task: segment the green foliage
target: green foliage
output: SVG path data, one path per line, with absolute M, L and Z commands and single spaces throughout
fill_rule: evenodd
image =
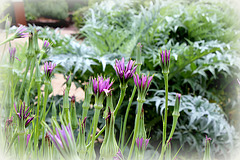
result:
M 177 1 L 161 1 L 151 2 L 146 6 L 137 5 L 133 2 L 126 3 L 122 2 L 116 2 L 106 5 L 107 0 L 95 5 L 95 6 L 86 13 L 85 17 L 86 19 L 85 24 L 80 31 L 85 37 L 84 41 L 80 44 L 74 38 L 68 37 L 62 37 L 58 32 L 47 29 L 41 29 L 40 37 L 49 39 L 53 43 L 52 54 L 47 58 L 59 65 L 59 73 L 73 72 L 74 76 L 73 80 L 77 86 L 82 86 L 81 83 L 88 80 L 89 76 L 94 76 L 101 74 L 113 77 L 117 81 L 114 69 L 114 59 L 124 57 L 126 59 L 130 57 L 135 58 L 135 48 L 137 43 L 141 42 L 143 46 L 142 51 L 142 72 L 155 74 L 151 88 L 155 88 L 148 95 L 148 105 L 144 105 L 146 122 L 148 129 L 157 130 L 161 119 L 156 111 L 152 102 L 154 102 L 157 108 L 163 109 L 164 97 L 159 97 L 159 94 L 163 95 L 161 90 L 164 86 L 159 61 L 159 49 L 171 49 L 171 62 L 169 79 L 169 90 L 172 92 L 179 92 L 184 95 L 182 102 L 182 109 L 178 127 L 174 139 L 185 146 L 202 154 L 203 140 L 206 134 L 214 140 L 215 145 L 212 146 L 215 154 L 226 155 L 233 145 L 234 137 L 234 128 L 229 125 L 224 115 L 229 119 L 229 112 L 234 109 L 233 105 L 236 101 L 238 95 L 235 87 L 238 70 L 240 69 L 238 64 L 239 60 L 237 43 L 239 39 L 239 31 L 232 18 L 227 18 L 231 12 L 231 8 L 220 3 L 210 2 L 206 3 L 202 2 Z M 121 118 L 125 113 L 125 109 L 133 87 L 130 82 L 126 94 L 126 98 L 119 112 Z M 132 107 L 129 114 L 128 128 L 133 126 L 135 109 L 136 108 Z M 115 83 L 115 94 L 117 98 L 119 88 Z M 158 134 L 159 138 L 161 131 L 152 132 L 152 137 Z M 170 98 L 170 104 L 175 100 Z
M 68 16 L 68 6 L 66 0 L 57 0 L 59 1 L 53 0 L 46 0 L 40 1 L 28 0 L 24 0 L 24 6 L 26 14 L 26 18 L 27 20 L 31 20 L 35 19 L 39 17 L 43 17 L 57 19 L 66 19 Z
M 73 17 L 74 25 L 79 28 L 81 28 L 83 25 L 84 27 L 85 21 L 84 15 L 85 13 L 89 8 L 88 6 L 83 6 L 85 7 L 82 7 L 78 9 L 73 13 Z
M 205 141 L 205 136 L 207 135 L 212 138 L 212 147 L 211 151 L 212 155 L 216 155 L 218 158 L 224 156 L 226 157 L 229 153 L 229 149 L 232 149 L 234 146 L 234 142 L 237 138 L 235 130 L 233 126 L 229 125 L 224 113 L 216 103 L 211 103 L 206 99 L 200 96 L 183 95 L 181 98 L 180 111 L 180 115 L 176 129 L 173 138 L 173 142 L 176 143 L 182 144 L 184 149 L 182 151 L 189 153 L 196 150 L 200 153 L 204 151 Z M 156 108 L 157 112 L 163 113 L 164 105 L 164 90 L 156 90 L 154 96 L 150 99 L 147 100 L 147 103 L 154 103 Z M 169 108 L 171 114 L 175 103 L 175 93 L 169 93 Z M 161 131 L 156 131 L 157 139 L 161 139 Z M 153 123 L 154 119 L 161 120 L 158 118 L 154 118 L 152 121 Z M 171 123 L 168 126 L 170 131 Z M 157 125 L 162 123 L 159 121 Z

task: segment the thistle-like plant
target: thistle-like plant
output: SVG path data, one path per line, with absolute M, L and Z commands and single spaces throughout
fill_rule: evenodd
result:
M 102 76 L 98 76 L 98 78 L 96 78 L 92 79 L 93 88 L 93 92 L 95 97 L 95 103 L 94 105 L 95 111 L 93 119 L 93 127 L 92 138 L 91 145 L 88 151 L 88 159 L 95 159 L 94 143 L 95 139 L 97 126 L 100 113 L 100 111 L 103 107 L 103 101 L 106 95 L 107 95 L 112 91 L 111 86 L 113 85 L 113 81 L 111 82 L 110 83 L 110 78 L 103 78 Z
M 136 138 L 138 137 L 136 136 L 142 133 L 138 133 L 139 129 L 140 121 L 140 117 L 142 110 L 143 103 L 145 102 L 145 97 L 150 86 L 151 82 L 153 78 L 153 76 L 148 77 L 150 76 L 142 75 L 141 77 L 138 74 L 134 75 L 134 82 L 137 88 L 138 92 L 138 97 L 137 99 L 138 103 L 137 114 L 135 120 L 134 133 L 130 150 L 128 158 L 128 160 L 130 160 L 132 155 L 133 150 Z
M 69 160 L 79 160 L 79 158 L 77 154 L 76 145 L 72 129 L 70 124 L 69 124 L 65 126 L 63 121 L 61 117 L 60 117 L 62 125 L 61 124 L 61 128 L 56 121 L 57 120 L 52 119 L 52 123 L 54 124 L 55 128 L 51 129 L 50 130 L 49 126 L 44 122 L 41 123 L 48 129 L 48 133 L 52 142 L 64 159 Z

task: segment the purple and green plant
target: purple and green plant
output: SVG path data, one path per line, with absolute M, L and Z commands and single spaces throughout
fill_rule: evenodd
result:
M 90 147 L 88 150 L 88 159 L 90 159 L 91 160 L 96 158 L 95 152 L 94 149 L 94 144 L 96 133 L 97 126 L 100 113 L 100 111 L 103 107 L 103 102 L 107 94 L 113 90 L 111 88 L 113 84 L 113 81 L 110 82 L 110 78 L 104 78 L 101 76 L 96 77 L 98 78 L 94 78 L 92 79 L 93 91 L 95 98 L 95 103 L 94 105 L 95 111 L 92 123 L 93 123 L 92 140 L 90 146 Z
M 77 149 L 74 136 L 73 133 L 73 131 L 71 127 L 71 124 L 65 125 L 66 119 L 65 122 L 63 121 L 62 116 L 60 116 L 61 126 L 61 128 L 58 123 L 58 122 L 53 119 L 52 120 L 53 126 L 56 126 L 52 129 L 50 129 L 48 125 L 43 121 L 42 120 L 42 125 L 46 127 L 51 140 L 53 143 L 53 144 L 57 149 L 64 159 L 69 160 L 67 159 L 74 160 L 78 160 L 80 159 L 77 153 Z
M 211 160 L 212 159 L 211 156 L 210 143 L 211 139 L 212 140 L 209 136 L 208 138 L 206 134 L 205 145 L 205 150 L 203 158 L 203 160 Z
M 137 74 L 135 75 L 134 76 L 134 81 L 135 85 L 137 88 L 138 92 L 138 96 L 137 101 L 138 101 L 137 110 L 137 114 L 136 114 L 134 130 L 133 137 L 130 150 L 128 157 L 128 160 L 130 160 L 132 158 L 132 154 L 134 147 L 135 141 L 137 137 L 137 135 L 141 133 L 138 133 L 139 129 L 140 123 L 140 117 L 142 110 L 143 104 L 145 101 L 145 97 L 147 93 L 150 86 L 151 82 L 153 78 L 153 76 L 148 76 L 144 75 L 140 76 Z
M 107 110 L 108 108 L 108 115 L 105 120 L 106 120 L 106 126 L 104 140 L 101 146 L 100 151 L 100 159 L 112 160 L 114 156 L 118 153 L 119 149 L 119 147 L 118 147 L 114 132 L 115 118 L 113 112 L 112 113 L 110 107 L 109 107 L 105 109 Z

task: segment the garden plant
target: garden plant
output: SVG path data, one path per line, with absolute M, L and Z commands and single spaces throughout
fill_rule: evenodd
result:
M 160 1 L 138 4 L 134 2 L 125 3 L 115 2 L 108 6 L 106 0 L 95 5 L 86 14 L 85 21 L 80 33 L 84 40 L 80 45 L 74 37 L 62 36 L 55 30 L 33 26 L 22 26 L 9 28 L 10 21 L 6 18 L 6 38 L 0 43 L 5 49 L 2 55 L 2 61 L 6 61 L 1 67 L 1 76 L 5 79 L 1 81 L 1 119 L 4 123 L 0 131 L 1 147 L 6 159 L 14 158 L 21 159 L 119 159 L 157 159 L 161 160 L 180 159 L 227 159 L 236 145 L 239 133 L 226 117 L 230 117 L 231 110 L 237 111 L 237 88 L 231 84 L 237 82 L 237 74 L 239 69 L 237 51 L 238 31 L 231 20 L 226 18 L 224 14 L 232 11 L 227 9 L 222 12 L 221 4 L 198 2 L 164 2 Z M 63 95 L 53 96 L 52 80 L 56 72 L 64 74 L 65 79 Z M 73 84 L 84 89 L 84 101 L 77 102 L 75 96 L 69 91 Z M 21 38 L 29 39 L 22 45 L 13 46 L 12 41 Z M 190 154 L 188 158 L 182 156 L 194 150 L 196 154 Z M 43 45 L 39 46 L 39 40 L 43 40 Z

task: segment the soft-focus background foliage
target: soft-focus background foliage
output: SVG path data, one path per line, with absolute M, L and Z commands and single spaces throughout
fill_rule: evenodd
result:
M 142 52 L 142 72 L 146 73 L 155 74 L 154 81 L 148 94 L 147 101 L 144 105 L 146 127 L 151 139 L 150 143 L 153 147 L 157 146 L 161 139 L 162 121 L 161 115 L 164 108 L 164 87 L 159 60 L 159 49 L 171 49 L 171 60 L 169 88 L 170 94 L 169 98 L 170 112 L 172 112 L 175 92 L 183 94 L 181 104 L 179 121 L 173 139 L 173 149 L 178 150 L 182 146 L 180 155 L 184 153 L 190 154 L 197 152 L 200 156 L 203 151 L 205 134 L 212 138 L 212 154 L 218 158 L 226 159 L 232 149 L 238 147 L 236 143 L 239 136 L 238 124 L 236 118 L 239 114 L 239 88 L 237 81 L 239 70 L 239 20 L 239 16 L 231 5 L 217 1 L 192 1 L 188 0 L 178 1 L 131 1 L 124 0 L 117 2 L 107 0 L 89 5 L 82 1 L 78 9 L 69 6 L 65 0 L 60 0 L 57 8 L 51 0 L 45 2 L 29 3 L 26 8 L 28 19 L 49 15 L 57 19 L 66 18 L 69 10 L 74 11 L 73 18 L 75 24 L 79 29 L 79 34 L 75 37 L 63 36 L 56 30 L 38 27 L 41 39 L 48 39 L 52 45 L 51 53 L 44 57 L 44 61 L 50 60 L 58 64 L 57 69 L 58 73 L 66 74 L 73 73 L 73 81 L 77 87 L 83 87 L 83 83 L 87 81 L 90 76 L 95 76 L 102 73 L 115 79 L 114 90 L 114 103 L 116 104 L 119 94 L 118 82 L 113 67 L 116 58 L 120 59 L 122 57 L 135 59 L 136 45 L 139 41 L 143 45 Z M 121 121 L 124 116 L 126 107 L 134 84 L 130 81 L 124 101 L 116 120 L 117 136 L 121 128 Z M 131 132 L 134 124 L 135 102 L 130 111 L 127 129 Z M 21 77 L 22 63 L 16 63 L 16 74 Z M 19 47 L 22 53 L 18 53 L 23 63 L 25 57 L 24 52 L 27 46 Z M 57 101 L 57 105 L 61 104 L 62 96 L 56 96 L 51 98 Z M 104 125 L 104 120 L 100 118 L 100 127 Z M 169 131 L 171 127 L 171 118 L 169 118 Z M 94 115 L 90 111 L 89 120 Z M 78 115 L 80 115 L 82 110 L 78 109 Z M 32 92 L 32 98 L 37 92 Z M 82 101 L 77 106 L 81 107 Z M 36 100 L 32 99 L 33 105 Z M 43 4 L 48 7 L 41 7 Z

